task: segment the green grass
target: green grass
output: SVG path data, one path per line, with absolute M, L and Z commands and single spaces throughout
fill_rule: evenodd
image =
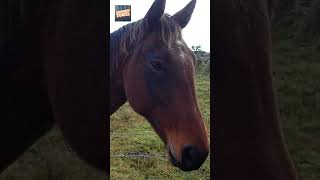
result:
M 117 157 L 111 156 L 110 163 L 111 161 L 111 179 L 210 179 L 210 161 L 209 157 L 204 164 L 199 170 L 191 172 L 184 172 L 173 166 L 171 164 L 166 156 L 167 152 L 163 143 L 146 120 L 134 112 L 128 104 L 124 104 L 117 112 L 111 116 L 110 132 L 111 134 L 110 153 L 111 155 L 124 154 L 135 154 L 143 152 L 143 153 L 158 154 L 162 157 L 150 157 L 146 158 L 136 157 Z M 209 131 L 210 123 L 210 86 L 209 73 L 202 71 L 196 74 L 196 88 L 200 109 L 203 115 L 205 123 Z M 124 132 L 118 136 L 117 132 Z
M 106 180 L 106 174 L 86 165 L 82 160 L 79 160 L 77 156 L 65 142 L 60 131 L 56 128 L 55 128 L 49 132 L 49 133 L 39 140 L 25 153 L 14 163 L 0 175 L 0 180 Z
M 287 40 L 279 40 L 274 42 L 273 69 L 279 107 L 280 109 L 280 118 L 289 150 L 301 180 L 320 180 L 320 53 L 313 48 L 301 47 Z

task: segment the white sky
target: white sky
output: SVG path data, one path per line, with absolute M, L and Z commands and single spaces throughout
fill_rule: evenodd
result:
M 197 0 L 197 2 L 193 14 L 189 23 L 182 31 L 184 39 L 190 48 L 192 45 L 196 46 L 201 44 L 202 50 L 209 52 L 210 50 L 210 0 Z M 124 25 L 143 18 L 151 6 L 154 0 L 110 0 L 110 33 L 118 29 Z M 115 22 L 115 5 L 131 5 L 132 14 L 131 17 L 131 22 Z M 187 5 L 191 0 L 167 0 L 166 5 L 165 12 L 171 15 L 175 14 L 177 12 Z

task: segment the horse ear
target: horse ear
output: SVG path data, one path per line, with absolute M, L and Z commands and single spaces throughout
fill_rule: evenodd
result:
M 164 13 L 165 6 L 166 2 L 166 0 L 155 0 L 151 7 L 148 11 L 143 20 L 146 24 L 149 29 L 159 22 L 161 18 Z
M 191 18 L 194 8 L 195 8 L 196 0 L 192 0 L 192 1 L 188 3 L 185 7 L 174 15 L 171 17 L 182 27 L 180 28 L 184 28 L 189 22 Z

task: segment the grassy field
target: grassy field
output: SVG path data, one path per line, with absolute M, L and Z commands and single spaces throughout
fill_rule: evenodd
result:
M 273 42 L 274 46 L 273 70 L 279 105 L 281 122 L 284 130 L 284 134 L 293 160 L 298 171 L 301 180 L 320 180 L 320 53 L 313 48 L 301 47 L 287 40 L 278 40 Z
M 110 137 L 111 141 L 110 145 L 111 163 L 111 179 L 204 179 L 210 179 L 210 161 L 208 157 L 204 164 L 199 170 L 191 172 L 184 172 L 173 166 L 171 164 L 166 156 L 167 152 L 164 145 L 160 139 L 152 129 L 147 120 L 138 115 L 132 110 L 128 104 L 124 104 L 111 118 L 110 131 Z M 200 109 L 204 117 L 205 123 L 209 131 L 210 121 L 210 85 L 209 74 L 203 71 L 199 72 L 196 77 L 196 83 L 197 93 Z M 128 155 L 140 154 L 142 153 L 151 154 L 151 157 L 126 157 L 112 156 L 121 154 Z
M 0 175 L 0 180 L 106 180 L 106 174 L 86 165 L 83 161 L 79 160 L 76 155 L 65 142 L 60 132 L 57 128 L 53 128 L 50 132 L 38 141 L 25 153 L 14 163 L 5 171 Z

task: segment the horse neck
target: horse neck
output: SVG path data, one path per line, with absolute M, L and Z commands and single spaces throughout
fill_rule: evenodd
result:
M 262 180 L 293 180 L 297 178 L 293 165 L 289 158 L 280 127 L 273 88 L 270 64 L 271 54 L 270 21 L 268 15 L 264 16 L 255 14 L 250 14 L 252 10 L 248 12 L 242 12 L 240 7 L 234 8 L 234 1 L 219 1 L 220 4 L 212 5 L 219 8 L 213 10 L 214 14 L 214 47 L 216 53 L 216 57 L 214 73 L 214 89 L 215 111 L 213 115 L 214 119 L 214 169 L 215 179 Z M 245 7 L 256 6 L 264 13 L 266 2 L 254 1 L 247 1 Z
M 109 115 L 111 115 L 121 106 L 127 101 L 123 84 L 122 72 L 123 70 L 123 65 L 115 65 L 117 61 L 122 60 L 118 58 L 120 57 L 124 57 L 120 55 L 114 56 L 113 53 L 117 53 L 119 50 L 119 46 L 115 45 L 118 42 L 113 42 L 119 40 L 118 36 L 120 35 L 112 33 L 111 35 L 110 42 L 110 51 L 111 55 L 110 62 L 110 100 Z

